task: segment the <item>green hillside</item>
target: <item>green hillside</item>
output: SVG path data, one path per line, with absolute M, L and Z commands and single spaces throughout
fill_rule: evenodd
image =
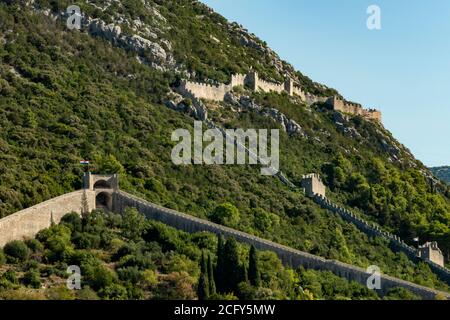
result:
M 448 184 L 450 183 L 450 167 L 448 166 L 444 166 L 442 167 L 438 167 L 430 168 L 431 172 L 437 177 Z
M 35 1 L 35 7 L 24 6 L 21 1 L 0 1 L 0 217 L 4 216 L 66 192 L 81 188 L 82 169 L 78 164 L 80 159 L 92 159 L 95 172 L 121 174 L 121 188 L 156 203 L 200 217 L 214 219 L 215 208 L 228 202 L 237 208 L 238 222 L 221 221 L 241 230 L 321 256 L 365 267 L 376 263 L 385 273 L 434 288 L 448 290 L 448 286 L 439 281 L 426 264 L 414 265 L 405 255 L 392 252 L 384 240 L 370 238 L 336 216 L 318 207 L 298 191 L 289 189 L 275 178 L 260 176 L 258 168 L 249 166 L 175 166 L 170 159 L 172 146 L 171 133 L 178 128 L 193 129 L 193 119 L 187 115 L 168 109 L 164 104 L 172 89 L 183 77 L 208 82 L 228 82 L 231 74 L 256 69 L 264 79 L 280 81 L 287 72 L 313 94 L 328 96 L 336 91 L 315 83 L 283 61 L 261 41 L 196 1 L 114 1 L 103 11 L 97 8 L 103 1 L 78 2 L 85 15 L 121 25 L 121 36 L 138 34 L 154 44 L 141 47 L 126 45 L 132 40 L 111 40 L 109 33 L 67 30 L 64 18 L 55 19 L 50 15 L 66 10 L 69 1 Z M 450 211 L 449 188 L 434 181 L 430 172 L 380 125 L 355 117 L 343 119 L 344 131 L 336 114 L 322 105 L 307 106 L 284 95 L 246 93 L 260 106 L 276 108 L 301 126 L 304 136 L 280 134 L 281 169 L 297 184 L 304 173 L 318 172 L 325 178 L 333 200 L 358 209 L 362 215 L 410 242 L 416 235 L 425 240 L 436 240 L 448 257 L 450 250 Z M 281 128 L 279 124 L 256 112 L 245 110 L 239 113 L 227 102 L 211 108 L 210 117 L 216 122 L 229 128 Z M 190 258 L 200 264 L 198 255 Z

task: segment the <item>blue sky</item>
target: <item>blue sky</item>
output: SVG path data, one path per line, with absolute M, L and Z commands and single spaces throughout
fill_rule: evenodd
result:
M 429 166 L 450 165 L 450 0 L 371 0 L 342 0 L 201 0 L 230 20 L 238 22 L 265 41 L 285 60 L 293 64 L 295 68 L 316 81 L 335 88 L 349 100 L 361 103 L 367 107 L 376 107 L 382 111 L 384 124 L 398 140 L 409 148 L 417 158 Z M 366 24 L 368 16 L 366 12 L 369 5 L 378 5 L 381 9 L 381 30 L 368 30 Z

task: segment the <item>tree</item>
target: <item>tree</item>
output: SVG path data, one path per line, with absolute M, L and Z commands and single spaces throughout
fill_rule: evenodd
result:
M 60 223 L 65 225 L 70 228 L 72 232 L 81 232 L 82 230 L 82 221 L 78 213 L 73 212 L 63 216 Z
M 106 174 L 124 173 L 125 171 L 121 163 L 117 160 L 115 156 L 111 154 L 107 155 L 109 156 L 99 156 L 95 157 L 95 163 L 97 164 L 99 172 Z
M 173 272 L 169 274 L 161 277 L 161 281 L 159 282 L 157 287 L 155 291 L 157 299 L 168 300 L 193 300 L 196 296 L 195 291 L 193 287 L 195 283 L 193 278 L 189 276 L 186 272 Z
M 23 241 L 14 240 L 6 244 L 3 250 L 7 257 L 7 260 L 13 262 L 22 262 L 28 260 L 30 254 L 30 250 Z
M 253 244 L 250 249 L 249 260 L 248 279 L 249 277 L 250 284 L 256 287 L 259 287 L 260 283 L 260 274 L 258 266 L 258 261 L 256 249 Z
M 211 219 L 216 223 L 232 227 L 237 225 L 239 223 L 240 219 L 240 214 L 238 209 L 233 205 L 229 203 L 225 203 L 220 205 L 216 208 L 212 214 Z
M 230 239 L 226 241 L 223 251 L 223 267 L 223 281 L 221 291 L 222 293 L 237 292 L 238 284 L 244 280 L 243 271 L 239 261 L 239 255 L 238 244 L 234 238 L 230 238 Z
M 136 241 L 140 239 L 144 230 L 146 226 L 146 221 L 145 217 L 134 208 L 127 208 L 123 216 L 122 225 L 122 232 L 124 237 L 132 240 Z
M 209 289 L 209 282 L 207 261 L 206 261 L 204 252 L 202 252 L 200 265 L 201 269 L 201 274 L 199 280 L 197 292 L 199 300 L 207 300 L 210 294 Z
M 28 128 L 36 128 L 37 124 L 36 116 L 33 111 L 29 108 L 28 108 L 25 113 L 25 117 L 24 126 Z
M 223 293 L 224 281 L 224 239 L 222 235 L 219 235 L 218 239 L 217 252 L 217 262 L 215 276 L 216 290 Z
M 216 292 L 216 287 L 214 279 L 214 269 L 211 257 L 211 254 L 208 253 L 208 275 L 209 287 L 209 291 L 210 295 L 214 295 Z

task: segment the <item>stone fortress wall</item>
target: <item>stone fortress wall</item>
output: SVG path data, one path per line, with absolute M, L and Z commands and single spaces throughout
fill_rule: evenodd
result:
M 117 213 L 123 213 L 126 207 L 130 207 L 135 208 L 149 219 L 155 220 L 178 229 L 191 233 L 204 231 L 223 235 L 226 237 L 232 237 L 241 242 L 248 244 L 253 244 L 258 250 L 269 250 L 275 252 L 280 258 L 284 264 L 296 268 L 302 266 L 308 269 L 312 269 L 332 272 L 337 275 L 352 281 L 356 281 L 365 286 L 368 279 L 371 275 L 361 268 L 350 265 L 333 260 L 329 260 L 279 244 L 242 232 L 179 212 L 159 206 L 119 190 L 114 196 L 114 206 Z M 402 287 L 410 290 L 424 299 L 434 299 L 438 293 L 450 300 L 450 294 L 438 291 L 385 275 L 381 275 L 381 295 L 386 294 L 390 288 L 397 287 Z
M 437 242 L 428 242 L 423 245 L 419 247 L 418 252 L 419 257 L 423 259 L 432 261 L 441 266 L 444 266 L 444 256 L 442 252 L 439 248 Z
M 382 116 L 381 112 L 375 109 L 364 109 L 361 104 L 353 103 L 354 102 L 349 102 L 339 97 L 335 96 L 327 99 L 326 103 L 331 106 L 334 110 L 339 111 L 345 113 L 362 116 L 362 117 L 375 120 L 381 123 L 382 121 Z
M 57 224 L 66 213 L 73 212 L 81 213 L 81 202 L 83 190 L 73 192 L 54 198 L 0 219 L 0 247 L 13 240 L 21 240 L 27 238 L 32 238 L 40 231 L 51 226 L 52 221 Z M 95 208 L 95 192 L 87 190 L 86 194 L 88 206 L 91 210 Z
M 359 104 L 353 103 L 336 96 L 328 98 L 319 97 L 303 91 L 301 87 L 295 84 L 292 78 L 288 78 L 283 84 L 266 81 L 260 78 L 257 72 L 251 72 L 245 75 L 243 74 L 232 74 L 230 84 L 218 84 L 214 85 L 184 80 L 177 89 L 181 94 L 190 98 L 194 97 L 200 99 L 210 100 L 218 102 L 224 101 L 226 94 L 232 91 L 235 86 L 245 86 L 256 92 L 260 91 L 265 92 L 272 92 L 281 93 L 285 92 L 291 96 L 298 96 L 303 101 L 310 105 L 319 102 L 325 102 L 335 110 L 341 112 L 361 116 L 367 119 L 371 119 L 381 123 L 382 121 L 382 116 L 381 112 L 375 109 L 365 109 Z
M 382 230 L 380 227 L 361 218 L 349 210 L 334 203 L 325 197 L 325 187 L 320 179 L 316 174 L 303 176 L 302 182 L 302 186 L 305 190 L 305 194 L 322 207 L 339 215 L 345 221 L 353 224 L 361 231 L 372 237 L 381 237 L 389 241 L 390 247 L 395 251 L 405 253 L 409 259 L 416 263 L 423 260 L 439 278 L 450 285 L 450 271 L 444 265 L 444 260 L 442 254 L 435 243 L 435 249 L 430 245 L 423 246 L 421 252 L 408 245 L 398 236 Z
M 283 263 L 294 268 L 301 266 L 318 270 L 329 271 L 348 280 L 353 280 L 365 285 L 370 275 L 364 269 L 336 261 L 326 259 L 272 242 L 261 238 L 179 212 L 159 206 L 124 192 L 118 188 L 118 175 L 105 176 L 86 174 L 84 180 L 86 189 L 66 194 L 21 211 L 0 220 L 0 247 L 12 240 L 20 240 L 33 237 L 41 230 L 49 227 L 53 221 L 57 224 L 64 214 L 71 212 L 81 213 L 83 192 L 86 192 L 89 210 L 101 208 L 121 214 L 128 207 L 135 208 L 149 219 L 153 219 L 187 232 L 209 231 L 213 233 L 236 238 L 238 241 L 253 245 L 260 250 L 271 250 L 278 254 Z M 403 287 L 426 299 L 434 299 L 438 293 L 450 300 L 450 294 L 435 290 L 385 275 L 381 275 L 381 295 L 385 294 L 392 287 Z M 343 210 L 320 195 L 316 195 L 315 200 L 327 208 L 335 212 Z M 354 216 L 350 211 L 344 214 L 352 218 L 350 222 L 357 223 L 372 231 L 375 236 L 381 234 L 373 231 L 378 229 L 373 227 Z M 112 197 L 111 201 L 103 202 L 105 194 Z M 314 176 L 308 175 L 307 179 Z

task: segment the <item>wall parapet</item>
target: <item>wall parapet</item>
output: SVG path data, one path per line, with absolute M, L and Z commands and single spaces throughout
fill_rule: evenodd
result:
M 347 101 L 339 96 L 334 96 L 327 99 L 326 103 L 331 106 L 334 110 L 345 113 L 349 113 L 349 114 L 362 116 L 364 118 L 374 120 L 380 123 L 382 122 L 382 114 L 379 110 L 372 108 L 368 109 L 364 109 L 362 105 L 357 103 Z
M 283 83 L 276 83 L 260 79 L 258 73 L 254 72 L 251 72 L 247 74 L 235 74 L 231 75 L 231 80 L 229 84 L 218 84 L 214 85 L 186 80 L 183 80 L 177 90 L 182 93 L 188 92 L 200 99 L 210 100 L 219 102 L 224 100 L 226 93 L 231 92 L 235 86 L 246 86 L 255 91 L 272 92 L 281 93 L 285 92 L 291 96 L 299 96 L 304 101 L 309 104 L 321 101 L 323 102 L 327 99 L 320 98 L 308 93 L 305 93 L 301 87 L 295 84 L 293 80 L 289 78 Z
M 52 222 L 59 223 L 62 217 L 67 213 L 74 212 L 81 214 L 82 203 L 81 202 L 84 190 L 79 190 L 74 192 L 65 194 L 43 202 L 0 219 L 0 247 L 2 247 L 7 243 L 14 240 L 21 240 L 34 237 L 38 232 L 50 226 Z M 91 209 L 95 208 L 95 192 L 86 189 L 88 205 Z
M 343 263 L 335 260 L 330 260 L 304 252 L 264 239 L 198 218 L 170 209 L 154 204 L 122 191 L 118 191 L 115 195 L 115 206 L 120 214 L 128 207 L 135 208 L 149 219 L 155 220 L 184 231 L 192 233 L 204 231 L 223 235 L 227 237 L 232 237 L 241 242 L 255 246 L 258 250 L 269 250 L 274 252 L 278 255 L 285 265 L 295 268 L 302 266 L 306 268 L 325 271 L 330 271 L 349 280 L 358 282 L 365 285 L 370 274 L 361 268 Z M 386 275 L 381 275 L 381 283 L 382 287 L 380 293 L 383 295 L 387 293 L 389 289 L 399 286 L 410 290 L 424 299 L 433 300 L 438 294 L 450 299 L 450 294 L 425 287 Z
M 409 259 L 416 263 L 423 260 L 440 279 L 450 285 L 450 270 L 428 259 L 421 258 L 417 250 L 414 248 L 408 245 L 399 237 L 383 230 L 378 226 L 374 224 L 371 224 L 365 220 L 357 216 L 348 209 L 338 206 L 328 199 L 316 193 L 311 199 L 322 207 L 331 211 L 339 215 L 347 222 L 354 224 L 361 231 L 372 237 L 380 237 L 388 240 L 392 248 L 397 251 L 400 251 L 406 254 Z

